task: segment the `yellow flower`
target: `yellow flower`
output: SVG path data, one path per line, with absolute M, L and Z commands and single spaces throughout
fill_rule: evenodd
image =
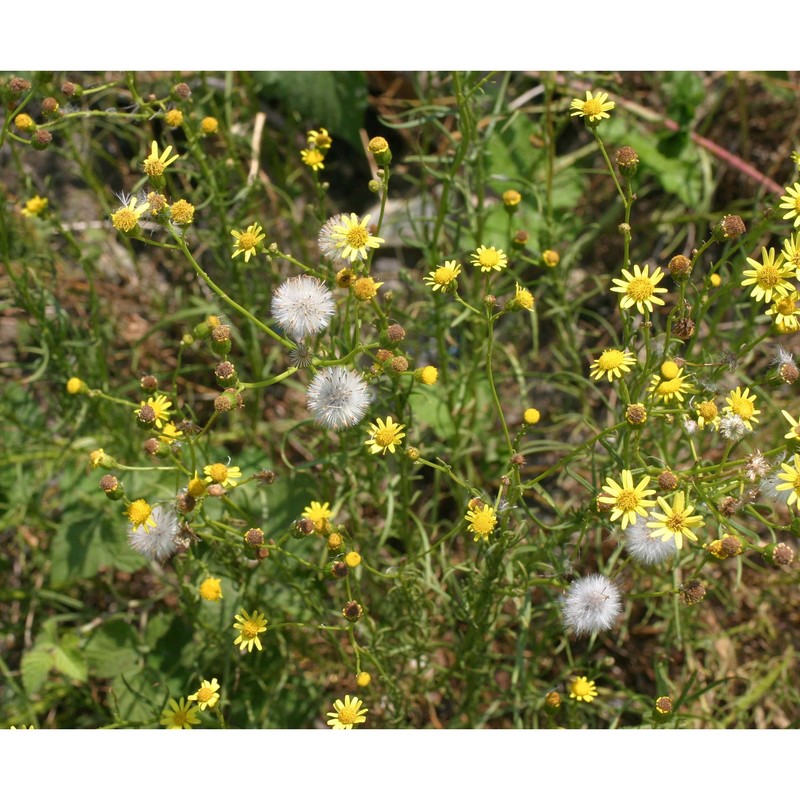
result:
M 167 146 L 163 152 L 159 156 L 157 142 L 153 141 L 151 148 L 151 154 L 147 156 L 143 163 L 143 172 L 150 177 L 158 177 L 162 175 L 167 167 L 179 158 L 178 153 L 170 157 L 172 146 Z
M 39 217 L 47 208 L 49 203 L 48 199 L 36 195 L 25 202 L 25 205 L 21 212 L 23 216 L 30 217 L 34 216 Z
M 355 679 L 358 687 L 364 688 L 369 685 L 371 681 L 371 674 L 365 671 L 362 671 L 357 674 Z
M 690 383 L 687 377 L 683 375 L 683 368 L 680 368 L 673 379 L 663 380 L 661 375 L 655 375 L 651 380 L 651 384 L 650 393 L 656 395 L 658 399 L 664 402 L 668 402 L 675 398 L 680 402 L 684 402 L 684 393 L 689 393 L 695 391 L 695 387 Z
M 300 150 L 300 152 L 303 163 L 310 167 L 315 172 L 324 168 L 324 153 L 320 150 L 316 149 Z
M 369 430 L 370 438 L 364 443 L 370 446 L 370 453 L 375 454 L 381 452 L 384 456 L 387 449 L 394 454 L 396 445 L 399 445 L 402 439 L 406 434 L 401 432 L 405 425 L 399 424 L 392 421 L 392 416 L 387 416 L 385 423 L 382 419 L 378 418 L 375 423 L 371 423 Z
M 220 685 L 215 677 L 212 681 L 202 680 L 200 689 L 192 695 L 189 695 L 187 699 L 198 703 L 200 710 L 206 710 L 206 708 L 214 708 L 220 697 L 219 693 Z
M 149 406 L 153 411 L 155 415 L 154 425 L 160 430 L 163 426 L 164 422 L 168 422 L 170 412 L 168 410 L 173 404 L 163 395 L 156 395 L 155 397 L 151 397 L 146 401 L 141 401 L 139 409 L 134 409 L 133 413 L 137 416 L 141 413 L 142 408 Z
M 156 527 L 155 521 L 152 515 L 152 507 L 143 499 L 137 499 L 130 504 L 125 512 L 128 518 L 134 527 L 144 526 L 146 532 L 151 527 Z
M 800 457 L 796 453 L 793 457 L 794 463 L 794 467 L 788 463 L 782 463 L 781 466 L 783 471 L 778 474 L 778 478 L 786 481 L 776 486 L 777 491 L 792 490 L 787 500 L 787 505 L 797 504 L 798 510 L 800 510 Z
M 438 370 L 435 366 L 429 365 L 419 369 L 419 380 L 422 384 L 430 386 L 435 384 L 438 379 Z
M 244 609 L 241 609 L 241 615 L 235 615 L 235 619 L 239 621 L 232 626 L 240 632 L 233 645 L 240 645 L 240 652 L 247 648 L 251 653 L 254 645 L 260 651 L 263 649 L 258 635 L 267 629 L 267 621 L 263 614 L 255 610 L 249 616 Z
M 219 126 L 218 120 L 214 117 L 210 116 L 205 116 L 200 123 L 200 130 L 203 135 L 211 135 L 217 133 Z
M 164 427 L 159 437 L 160 440 L 168 443 L 174 441 L 183 435 L 183 431 L 179 430 L 172 422 L 167 422 Z
M 372 249 L 378 249 L 385 240 L 370 233 L 367 227 L 370 215 L 366 215 L 360 222 L 356 214 L 352 213 L 348 216 L 343 214 L 341 224 L 334 225 L 331 236 L 337 249 L 341 250 L 339 257 L 344 260 L 348 259 L 353 262 L 359 259 L 366 260 L 368 251 Z
M 328 502 L 321 504 L 317 501 L 312 501 L 309 506 L 305 507 L 302 517 L 311 521 L 314 525 L 315 530 L 321 533 L 329 527 L 329 520 L 332 515 Z
M 201 584 L 199 588 L 199 593 L 202 598 L 208 601 L 217 602 L 222 598 L 221 579 L 211 577 L 207 577 Z
M 614 109 L 615 105 L 615 101 L 608 101 L 608 94 L 604 92 L 597 92 L 594 96 L 590 90 L 586 90 L 586 95 L 585 100 L 573 99 L 570 105 L 571 112 L 571 116 L 581 116 L 587 119 L 587 123 L 597 123 L 603 119 L 610 116 L 607 112 Z
M 529 311 L 533 309 L 535 301 L 534 297 L 530 291 L 522 287 L 519 283 L 515 283 L 515 297 L 510 301 L 509 306 L 512 310 L 520 309 L 529 310 Z
M 469 522 L 468 530 L 475 534 L 474 541 L 476 541 L 480 538 L 488 542 L 489 537 L 493 532 L 498 522 L 496 512 L 494 508 L 488 504 L 473 500 L 474 504 L 470 502 L 470 507 L 464 519 Z
M 649 536 L 653 538 L 660 538 L 665 542 L 674 538 L 676 547 L 681 550 L 684 536 L 689 539 L 697 542 L 697 537 L 690 528 L 703 524 L 703 517 L 699 515 L 692 516 L 693 506 L 685 506 L 685 495 L 683 491 L 679 491 L 674 496 L 672 507 L 661 497 L 656 498 L 664 514 L 652 510 L 649 515 L 656 521 L 646 522 L 648 528 L 653 529 Z
M 800 440 L 800 422 L 793 417 L 785 410 L 781 410 L 782 414 L 788 422 L 790 426 L 789 432 L 785 435 L 784 439 L 791 439 Z
M 122 206 L 115 212 L 111 214 L 111 221 L 114 228 L 124 233 L 128 233 L 135 229 L 138 224 L 140 218 L 149 208 L 149 203 L 145 202 L 139 206 L 137 197 L 131 197 L 127 204 Z
M 430 272 L 428 276 L 424 277 L 423 281 L 435 291 L 440 290 L 444 293 L 452 286 L 454 287 L 456 279 L 461 272 L 461 265 L 455 260 L 445 261 L 445 266 L 438 266 L 435 270 Z
M 538 423 L 541 418 L 541 414 L 538 409 L 534 408 L 529 408 L 524 411 L 523 418 L 525 423 L 529 425 L 534 425 Z
M 167 125 L 174 128 L 183 124 L 183 113 L 178 109 L 171 109 L 166 112 L 164 119 Z
M 257 245 L 266 237 L 259 223 L 253 223 L 246 230 L 242 231 L 231 230 L 231 235 L 236 239 L 235 248 L 231 258 L 235 258 L 242 253 L 244 253 L 246 263 L 249 261 L 250 257 L 256 255 Z
M 471 263 L 475 266 L 479 266 L 482 272 L 500 271 L 508 265 L 507 257 L 503 250 L 492 247 L 487 248 L 483 244 L 477 248 L 476 252 L 471 254 Z
M 626 309 L 635 305 L 639 313 L 644 313 L 645 307 L 649 312 L 653 312 L 653 303 L 664 306 L 664 301 L 656 295 L 660 293 L 665 293 L 668 289 L 657 286 L 664 274 L 660 267 L 656 267 L 652 275 L 649 274 L 649 265 L 645 265 L 643 269 L 637 265 L 633 265 L 633 275 L 626 269 L 622 269 L 623 279 L 615 278 L 611 280 L 616 285 L 611 287 L 611 291 L 621 293 L 620 307 Z
M 307 136 L 307 141 L 309 148 L 315 148 L 321 151 L 325 152 L 332 146 L 332 140 L 326 128 L 320 128 L 319 131 L 315 130 L 308 131 Z
M 630 470 L 622 470 L 621 477 L 621 485 L 609 477 L 601 490 L 613 501 L 611 519 L 612 523 L 621 517 L 621 526 L 623 530 L 629 525 L 636 522 L 637 515 L 647 517 L 649 508 L 655 505 L 654 501 L 646 498 L 650 495 L 655 494 L 654 490 L 646 488 L 649 484 L 651 479 L 646 475 L 634 488 L 632 473 Z
M 331 718 L 326 721 L 334 729 L 352 729 L 355 724 L 365 723 L 367 708 L 362 708 L 363 702 L 356 697 L 351 697 L 347 694 L 344 701 L 338 699 L 333 703 L 334 712 L 328 712 L 327 716 Z
M 547 267 L 552 268 L 557 267 L 560 261 L 560 257 L 559 252 L 549 249 L 542 252 L 542 260 Z
M 600 357 L 593 362 L 590 376 L 595 380 L 599 380 L 605 376 L 610 383 L 615 378 L 621 378 L 623 374 L 630 371 L 630 366 L 637 363 L 636 358 L 626 349 L 624 352 L 617 349 L 607 349 L 602 352 Z
M 25 131 L 32 130 L 35 126 L 33 119 L 27 113 L 19 113 L 14 119 L 14 123 L 16 128 L 21 131 Z
M 206 485 L 204 480 L 199 478 L 197 471 L 195 470 L 193 478 L 189 480 L 187 487 L 187 492 L 196 499 L 202 497 L 206 492 Z
M 81 379 L 77 377 L 72 377 L 67 381 L 66 390 L 69 394 L 73 394 L 85 393 L 89 391 L 88 385 Z
M 191 725 L 198 725 L 200 721 L 197 716 L 197 709 L 187 700 L 181 697 L 180 704 L 173 699 L 170 699 L 171 710 L 165 709 L 162 713 L 160 724 L 165 726 L 169 729 L 191 729 Z
M 377 295 L 377 291 L 383 284 L 383 282 L 377 282 L 370 276 L 364 276 L 355 280 L 352 286 L 353 293 L 358 300 L 363 301 L 371 300 Z
M 747 261 L 754 269 L 743 270 L 743 275 L 749 276 L 741 282 L 741 286 L 754 285 L 750 295 L 758 301 L 771 302 L 773 294 L 784 296 L 794 288 L 787 279 L 789 275 L 788 267 L 784 263 L 784 257 L 782 253 L 776 257 L 774 248 L 767 249 L 762 247 L 762 263 L 748 257 Z
M 783 216 L 783 219 L 790 219 L 794 217 L 794 227 L 800 226 L 800 183 L 796 183 L 791 187 L 786 187 L 787 194 L 781 197 L 782 202 L 779 207 L 781 208 L 788 209 L 787 213 Z
M 784 247 L 782 254 L 786 262 L 786 266 L 790 269 L 794 269 L 796 278 L 800 279 L 800 231 L 788 239 L 784 240 Z
M 195 206 L 182 199 L 177 201 L 170 206 L 170 213 L 172 221 L 178 225 L 190 225 L 194 220 Z
M 204 467 L 204 473 L 207 477 L 205 482 L 209 484 L 213 483 L 222 485 L 223 487 L 236 486 L 238 481 L 241 477 L 241 471 L 239 467 L 229 467 L 219 462 Z
M 585 676 L 574 678 L 569 687 L 570 694 L 569 697 L 580 702 L 592 702 L 594 698 L 598 696 L 594 681 L 589 681 Z
M 697 423 L 699 429 L 704 429 L 706 425 L 716 429 L 720 426 L 720 418 L 717 405 L 713 400 L 699 402 L 696 407 L 697 413 Z
M 522 199 L 522 195 L 517 191 L 512 189 L 504 192 L 502 196 L 503 202 L 506 207 L 511 208 L 518 206 Z
M 793 289 L 788 295 L 777 297 L 770 308 L 766 312 L 767 315 L 774 316 L 774 321 L 778 327 L 790 331 L 796 331 L 800 326 L 798 319 L 800 312 L 798 305 L 800 298 L 800 293 Z
M 743 393 L 741 387 L 736 387 L 736 389 L 731 391 L 727 398 L 727 404 L 723 410 L 729 413 L 738 415 L 746 427 L 751 431 L 753 430 L 751 422 L 759 422 L 755 419 L 761 412 L 755 408 L 755 404 L 756 396 L 749 393 L 749 389 L 745 388 Z
M 362 559 L 359 553 L 354 551 L 348 552 L 345 557 L 345 562 L 349 568 L 353 569 L 359 566 L 362 560 Z

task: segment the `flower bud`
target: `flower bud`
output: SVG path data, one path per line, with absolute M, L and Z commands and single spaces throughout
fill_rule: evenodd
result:
M 698 579 L 692 579 L 683 584 L 680 589 L 680 598 L 687 606 L 691 606 L 702 601 L 706 595 L 706 589 Z
M 615 153 L 615 161 L 620 174 L 627 178 L 632 177 L 636 173 L 639 163 L 639 159 L 638 155 L 634 149 L 628 146 L 623 146 Z
M 560 261 L 560 257 L 559 253 L 553 250 L 549 249 L 542 252 L 542 260 L 545 265 L 549 268 L 553 268 L 557 267 Z
M 61 92 L 67 97 L 76 99 L 82 96 L 83 92 L 83 87 L 79 84 L 72 82 L 66 81 L 61 84 Z
M 174 99 L 179 100 L 188 100 L 191 96 L 191 90 L 187 83 L 181 82 L 172 87 L 171 94 Z
M 769 544 L 763 551 L 764 558 L 771 564 L 775 566 L 788 566 L 793 562 L 794 553 L 791 547 L 784 543 Z
M 382 137 L 373 137 L 368 144 L 368 149 L 373 155 L 377 164 L 384 167 L 390 165 L 392 158 L 392 154 L 386 139 Z
M 347 566 L 344 562 L 338 561 L 334 561 L 331 567 L 331 573 L 334 578 L 341 579 L 347 576 L 349 570 Z
M 251 547 L 258 547 L 262 546 L 265 540 L 264 532 L 259 528 L 250 528 L 244 535 L 244 540 L 245 544 Z
M 644 424 L 647 419 L 647 412 L 645 406 L 640 403 L 634 403 L 627 406 L 625 414 L 626 421 L 633 426 L 639 426 Z
M 108 474 L 104 475 L 99 484 L 101 489 L 109 499 L 114 500 L 120 499 L 124 494 L 124 488 L 122 484 L 114 475 Z
M 52 135 L 48 130 L 40 129 L 35 131 L 31 139 L 31 145 L 35 151 L 42 151 L 48 148 L 52 141 Z
M 350 622 L 355 622 L 359 620 L 363 613 L 362 607 L 355 601 L 348 601 L 342 611 L 342 615 Z
M 238 378 L 235 367 L 230 361 L 221 361 L 216 367 L 214 372 L 218 382 L 221 386 L 226 387 L 232 386 L 237 382 Z
M 676 281 L 680 281 L 686 278 L 690 275 L 692 268 L 691 260 L 682 254 L 678 254 L 671 259 L 668 264 L 668 268 L 672 276 Z
M 229 326 L 220 324 L 215 327 L 211 332 L 211 348 L 214 353 L 221 356 L 225 356 L 230 352 L 232 344 L 231 339 L 231 330 Z
M 502 198 L 506 211 L 513 212 L 520 203 L 522 199 L 522 195 L 517 191 L 512 189 L 504 192 Z

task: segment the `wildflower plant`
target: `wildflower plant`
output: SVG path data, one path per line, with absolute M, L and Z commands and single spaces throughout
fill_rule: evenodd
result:
M 436 73 L 409 76 L 401 94 L 381 87 L 372 73 L 208 74 L 0 75 L 0 151 L 12 165 L 0 239 L 10 310 L 4 319 L 0 514 L 7 576 L 2 620 L 8 725 L 268 728 L 786 726 L 800 703 L 797 687 L 773 680 L 796 667 L 790 619 L 800 513 L 800 410 L 795 391 L 800 320 L 800 214 L 786 85 L 769 75 L 706 74 Z M 745 111 L 752 94 L 762 126 L 750 130 L 718 109 Z M 751 609 L 776 610 L 767 635 Z

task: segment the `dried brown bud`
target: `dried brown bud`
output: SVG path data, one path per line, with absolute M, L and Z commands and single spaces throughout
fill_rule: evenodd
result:
M 17 97 L 23 93 L 29 91 L 31 88 L 31 83 L 26 79 L 18 77 L 12 77 L 8 85 L 10 93 L 14 96 Z
M 726 496 L 719 502 L 718 508 L 721 514 L 726 517 L 731 517 L 735 514 L 739 507 L 739 502 L 733 496 Z
M 667 696 L 663 696 L 656 699 L 655 704 L 655 708 L 658 713 L 666 715 L 671 713 L 673 709 L 673 704 L 671 698 Z
M 691 606 L 702 601 L 706 595 L 706 590 L 700 581 L 696 579 L 692 579 L 683 584 L 680 590 L 680 598 L 687 606 Z
M 664 491 L 671 491 L 678 487 L 678 479 L 676 475 L 668 469 L 664 469 L 658 476 L 657 481 L 659 488 Z
M 625 416 L 628 423 L 635 426 L 644 424 L 647 418 L 647 412 L 645 406 L 639 403 L 629 404 L 626 409 Z
M 634 149 L 628 146 L 624 146 L 617 150 L 615 157 L 616 164 L 620 174 L 626 177 L 631 177 L 636 173 L 639 163 L 639 159 L 638 155 Z
M 38 151 L 45 150 L 52 142 L 52 135 L 48 130 L 40 129 L 35 131 L 31 140 L 31 144 L 34 149 Z
M 342 611 L 343 616 L 350 622 L 355 622 L 362 616 L 363 610 L 361 606 L 355 601 L 348 601 Z
M 692 267 L 692 261 L 684 255 L 680 254 L 673 257 L 668 264 L 668 268 L 673 278 L 676 280 L 684 279 L 690 274 Z
M 791 547 L 784 543 L 778 543 L 769 546 L 765 549 L 764 554 L 767 560 L 775 566 L 788 566 L 793 562 L 794 553 Z
M 408 370 L 409 366 L 407 359 L 402 356 L 397 356 L 392 359 L 390 365 L 391 368 L 394 372 L 399 373 L 405 372 Z
M 679 338 L 684 341 L 686 341 L 691 338 L 695 330 L 695 323 L 690 318 L 686 317 L 676 321 L 673 328 L 673 333 Z
M 741 217 L 734 215 L 725 215 L 720 222 L 720 227 L 723 237 L 727 239 L 735 239 L 742 235 L 746 232 L 745 224 Z
M 403 340 L 406 335 L 405 329 L 400 324 L 392 324 L 386 329 L 387 337 L 392 343 L 397 343 Z
M 379 349 L 376 354 L 377 360 L 382 363 L 389 360 L 393 358 L 393 354 L 390 350 L 384 349 Z
M 107 493 L 116 491 L 119 486 L 119 482 L 117 478 L 110 474 L 105 474 L 101 480 L 99 485 L 102 490 Z
M 254 476 L 256 480 L 267 485 L 271 485 L 275 481 L 276 477 L 276 473 L 271 470 L 264 469 L 256 472 Z
M 331 568 L 331 573 L 335 578 L 340 579 L 346 577 L 348 573 L 349 569 L 345 563 L 341 561 L 334 561 Z
M 158 380 L 155 376 L 151 375 L 144 375 L 140 380 L 140 385 L 142 389 L 149 393 L 154 392 L 158 387 Z
M 182 82 L 175 85 L 172 90 L 172 93 L 177 99 L 186 100 L 191 96 L 191 90 L 189 86 L 185 83 Z
M 510 457 L 510 462 L 513 466 L 520 467 L 525 465 L 526 461 L 523 455 L 519 453 L 515 453 Z
M 726 535 L 722 537 L 721 544 L 721 551 L 724 557 L 732 557 L 740 554 L 744 550 L 740 541 L 735 535 Z
M 796 365 L 792 362 L 781 365 L 779 369 L 779 375 L 784 382 L 788 384 L 792 384 L 797 381 L 798 377 L 800 377 L 800 371 Z
M 148 438 L 143 444 L 143 448 L 146 454 L 152 456 L 156 455 L 158 453 L 160 444 L 158 438 Z
M 176 501 L 176 506 L 178 511 L 183 514 L 191 513 L 196 506 L 196 499 L 191 495 L 186 492 L 182 492 L 178 494 Z
M 265 542 L 265 536 L 263 531 L 259 528 L 250 528 L 244 535 L 244 540 L 247 545 L 254 547 L 260 547 Z
M 296 521 L 296 525 L 297 529 L 304 535 L 309 535 L 315 531 L 315 527 L 313 521 L 306 518 L 302 518 Z

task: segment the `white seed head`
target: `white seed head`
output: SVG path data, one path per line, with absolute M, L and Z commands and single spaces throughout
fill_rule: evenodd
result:
M 369 389 L 362 377 L 354 370 L 340 366 L 322 368 L 314 377 L 307 391 L 307 405 L 318 423 L 323 427 L 335 430 L 351 427 L 359 422 L 365 414 L 370 402 Z
M 178 531 L 178 520 L 174 511 L 170 508 L 162 506 L 157 506 L 152 509 L 152 517 L 156 525 L 147 528 L 143 525 L 131 525 L 128 534 L 128 541 L 132 549 L 152 560 L 163 562 L 176 552 L 179 545 L 176 539 Z
M 571 585 L 562 601 L 562 620 L 565 628 L 573 632 L 575 636 L 583 636 L 610 629 L 620 614 L 622 607 L 620 591 L 611 580 L 599 573 L 575 580 Z
M 677 552 L 674 537 L 664 541 L 660 538 L 651 537 L 651 530 L 647 528 L 647 522 L 652 520 L 648 518 L 638 518 L 634 524 L 628 526 L 625 531 L 625 547 L 630 556 L 636 561 L 642 564 L 651 565 L 660 563 L 668 559 Z
M 280 327 L 294 340 L 299 340 L 327 329 L 335 310 L 333 295 L 323 282 L 311 276 L 301 275 L 286 280 L 274 291 L 271 309 L 272 315 Z

